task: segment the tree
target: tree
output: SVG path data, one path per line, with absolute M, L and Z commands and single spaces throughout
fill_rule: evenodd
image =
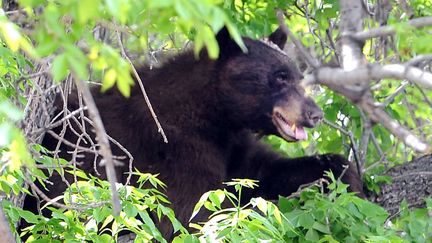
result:
M 87 109 L 98 133 L 100 150 L 94 153 L 104 158 L 107 174 L 112 174 L 115 165 L 108 142 L 113 140 L 106 135 L 85 81 L 101 80 L 103 91 L 116 85 L 127 97 L 132 81 L 130 74 L 135 75 L 133 63 L 146 62 L 156 66 L 161 56 L 188 48 L 188 40 L 193 41 L 195 54 L 205 47 L 212 58 L 218 56 L 218 47 L 213 34 L 226 25 L 235 40 L 241 45 L 240 33 L 255 38 L 267 34 L 279 24 L 289 36 L 295 49 L 288 50 L 291 56 L 296 57 L 305 74 L 304 84 L 322 84 L 311 89 L 326 112 L 325 123 L 314 132 L 315 140 L 298 144 L 288 144 L 275 137 L 263 138 L 274 147 L 291 156 L 329 152 L 346 154 L 354 161 L 370 189 L 378 191 L 377 183 L 388 180 L 382 173 L 388 168 L 424 153 L 430 153 L 432 93 L 428 89 L 432 88 L 430 32 L 432 3 L 428 0 L 398 1 L 381 0 L 373 1 L 348 0 L 296 1 L 292 0 L 280 1 L 197 1 L 193 0 L 139 1 L 130 0 L 58 1 L 22 0 L 17 2 L 4 0 L 0 19 L 2 88 L 0 92 L 0 143 L 2 155 L 0 177 L 0 189 L 3 193 L 2 204 L 10 220 L 15 223 L 20 216 L 33 223 L 41 223 L 41 219 L 19 209 L 23 190 L 43 196 L 37 189 L 33 181 L 46 179 L 40 168 L 51 168 L 57 161 L 41 155 L 40 141 L 47 128 L 60 125 L 49 122 L 54 92 L 68 93 L 72 84 L 83 94 L 83 101 L 88 107 L 73 111 L 65 109 L 68 119 L 61 120 L 67 124 L 73 116 Z M 251 216 L 269 224 L 286 222 L 271 215 L 277 212 L 300 207 L 299 202 L 310 200 L 315 203 L 328 201 L 307 189 L 297 201 L 280 201 L 280 208 L 259 199 L 251 203 L 269 217 L 267 222 L 256 213 Z M 289 225 L 307 240 L 324 239 L 330 241 L 336 237 L 325 225 L 313 224 L 321 220 L 298 215 L 290 215 L 299 225 Z M 125 212 L 119 202 L 124 199 L 115 188 L 114 177 L 109 177 L 110 186 L 91 178 L 88 187 L 99 183 L 103 189 L 111 192 L 112 205 L 115 216 Z M 416 236 L 415 230 L 430 227 L 431 223 L 418 216 L 421 227 L 406 230 L 404 222 L 393 228 L 409 231 L 408 237 Z M 47 199 L 54 205 L 65 210 L 91 210 L 101 205 L 96 203 L 81 208 L 74 204 L 63 205 Z M 208 201 L 214 205 L 224 192 L 218 191 L 209 194 L 201 202 L 201 207 Z M 143 98 L 157 121 L 157 104 L 151 104 L 142 86 Z M 337 192 L 330 201 L 339 205 L 344 204 L 338 199 L 346 197 Z M 156 178 L 149 175 L 140 175 L 155 185 L 161 185 Z M 90 235 L 89 240 L 106 240 L 106 235 Z M 364 231 L 371 234 L 370 240 L 385 228 Z M 409 221 L 413 214 L 407 213 L 396 222 Z M 108 220 L 110 214 L 105 210 L 97 221 Z M 171 219 L 174 215 L 161 205 L 160 209 Z M 385 214 L 376 209 L 373 216 L 381 219 Z M 151 226 L 146 232 L 160 240 Z M 238 189 L 252 185 L 243 182 L 236 184 Z M 5 222 L 0 218 L 0 231 L 5 229 Z M 336 183 L 333 187 L 342 191 L 343 187 Z M 389 238 L 399 236 L 386 231 Z M 158 124 L 160 133 L 164 137 L 163 128 Z M 129 204 L 131 209 L 135 207 L 135 201 Z M 144 50 L 146 55 L 136 55 Z M 415 212 L 423 217 L 425 212 Z M 21 185 L 29 184 L 29 190 Z M 83 226 L 76 222 L 76 228 Z

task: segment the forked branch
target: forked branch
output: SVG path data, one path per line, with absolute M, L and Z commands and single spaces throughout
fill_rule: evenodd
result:
M 416 58 L 404 64 L 390 64 L 386 65 L 372 64 L 366 64 L 363 57 L 360 40 L 395 33 L 395 27 L 386 27 L 365 31 L 361 31 L 363 14 L 361 12 L 361 1 L 341 1 L 341 21 L 340 26 L 342 35 L 339 43 L 341 54 L 341 58 L 342 68 L 336 68 L 326 67 L 319 65 L 317 60 L 312 57 L 298 39 L 296 39 L 285 23 L 284 15 L 281 10 L 277 10 L 277 16 L 282 30 L 292 39 L 294 44 L 300 52 L 302 58 L 314 69 L 313 73 L 305 76 L 304 80 L 304 84 L 322 84 L 346 97 L 367 113 L 369 117 L 373 122 L 382 124 L 385 127 L 394 135 L 400 139 L 407 145 L 419 152 L 425 152 L 430 149 L 429 145 L 424 142 L 408 129 L 389 116 L 383 109 L 382 105 L 375 101 L 371 94 L 370 87 L 370 83 L 376 80 L 387 79 L 393 79 L 406 80 L 425 88 L 432 88 L 432 73 L 423 70 L 413 66 L 418 62 Z M 432 25 L 432 18 L 428 17 L 410 21 L 407 23 L 414 27 L 420 27 Z M 375 34 L 382 31 L 381 35 Z

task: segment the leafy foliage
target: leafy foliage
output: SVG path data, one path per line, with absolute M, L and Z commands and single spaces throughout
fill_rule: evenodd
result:
M 75 169 L 68 171 L 81 179 L 70 186 L 63 196 L 58 197 L 54 200 L 63 200 L 68 208 L 57 208 L 49 202 L 40 209 L 50 211 L 50 217 L 45 217 L 16 207 L 8 201 L 3 201 L 2 205 L 11 221 L 16 224 L 21 218 L 31 225 L 22 230 L 21 235 L 27 238 L 27 242 L 40 241 L 50 239 L 54 242 L 75 242 L 79 241 L 104 242 L 112 242 L 112 238 L 117 241 L 117 237 L 125 232 L 132 232 L 136 234 L 135 242 L 147 242 L 154 239 L 160 242 L 166 242 L 155 224 L 165 218 L 171 221 L 175 232 L 179 231 L 185 234 L 186 230 L 176 218 L 173 210 L 166 206 L 169 202 L 165 195 L 159 191 L 166 186 L 154 175 L 135 172 L 139 186 L 135 187 L 116 184 L 122 203 L 122 210 L 120 216 L 113 216 L 110 201 L 111 194 L 108 182 L 88 175 L 81 171 Z M 50 159 L 46 158 L 48 163 Z
M 31 241 L 41 242 L 45 240 L 73 242 L 80 241 L 109 242 L 126 230 L 137 234 L 136 242 L 165 241 L 157 228 L 157 222 L 163 218 L 168 218 L 179 235 L 174 242 L 220 241 L 224 242 L 239 241 L 253 242 L 263 240 L 286 242 L 386 242 L 426 242 L 432 238 L 431 227 L 432 199 L 426 199 L 428 208 L 411 210 L 403 203 L 398 217 L 392 218 L 381 208 L 346 192 L 346 187 L 330 175 L 329 193 L 324 194 L 318 186 L 309 187 L 295 197 L 281 198 L 277 204 L 257 197 L 246 204 L 240 204 L 242 191 L 256 187 L 256 181 L 240 180 L 226 183 L 235 190 L 217 190 L 206 193 L 196 205 L 192 218 L 206 209 L 212 215 L 206 223 L 192 225 L 199 233 L 190 234 L 176 219 L 173 212 L 167 205 L 169 200 L 160 192 L 164 186 L 155 176 L 136 172 L 140 184 L 138 188 L 118 184 L 122 205 L 121 216 L 111 216 L 109 184 L 73 168 L 65 170 L 56 168 L 61 174 L 70 173 L 82 179 L 72 185 L 63 197 L 68 208 L 58 208 L 51 204 L 41 206 L 52 213 L 49 218 L 14 207 L 8 199 L 23 192 L 31 194 L 30 189 L 22 187 L 25 181 L 39 181 L 42 185 L 55 165 L 67 166 L 67 162 L 39 155 L 45 151 L 39 145 L 28 143 L 20 126 L 28 103 L 27 97 L 22 96 L 26 89 L 35 87 L 28 75 L 41 60 L 51 60 L 50 72 L 55 81 L 60 82 L 70 75 L 83 80 L 101 79 L 103 92 L 116 85 L 125 96 L 129 95 L 132 82 L 129 63 L 121 54 L 120 45 L 124 44 L 129 50 L 139 53 L 170 49 L 181 49 L 188 40 L 195 41 L 194 50 L 197 55 L 204 46 L 212 58 L 217 57 L 219 51 L 214 34 L 225 25 L 239 45 L 243 46 L 239 33 L 252 37 L 261 37 L 276 27 L 275 8 L 285 9 L 290 17 L 289 28 L 324 63 L 337 62 L 337 53 L 332 42 L 338 36 L 339 6 L 336 0 L 308 1 L 178 0 L 141 1 L 137 0 L 111 0 L 61 1 L 19 0 L 22 10 L 28 17 L 24 23 L 13 23 L 9 18 L 10 13 L 0 10 L 0 180 L 1 203 L 13 227 L 22 218 L 31 225 L 22 232 Z M 274 148 L 292 157 L 327 152 L 353 154 L 354 143 L 360 144 L 365 122 L 360 111 L 344 98 L 326 89 L 317 88 L 311 91 L 323 109 L 327 120 L 348 131 L 351 135 L 323 124 L 313 131 L 313 140 L 295 144 L 289 144 L 274 136 L 262 138 Z M 410 16 L 395 5 L 389 13 L 388 23 L 396 27 L 397 33 L 394 39 L 374 39 L 365 43 L 364 51 L 368 60 L 385 63 L 393 59 L 407 61 L 417 54 L 432 53 L 430 28 L 414 29 L 403 23 L 412 17 L 430 16 L 432 7 L 430 0 L 414 0 L 410 2 L 413 12 Z M 378 175 L 387 167 L 380 162 L 385 161 L 392 165 L 408 160 L 414 154 L 381 126 L 375 126 L 372 131 L 378 146 L 371 142 L 366 145 L 366 185 L 372 190 L 378 192 L 378 183 L 389 182 L 389 178 Z M 417 105 L 432 100 L 432 93 L 408 83 L 402 92 L 385 107 L 389 114 L 431 141 L 431 109 L 423 109 Z M 373 95 L 381 102 L 386 102 L 400 86 L 393 80 L 382 80 L 374 86 Z M 92 30 L 103 27 L 111 32 L 110 36 L 97 36 Z M 123 44 L 117 41 L 118 35 L 127 35 Z M 38 169 L 41 164 L 50 169 L 44 172 Z M 378 26 L 377 21 L 371 21 L 370 26 Z
M 184 242 L 187 238 L 189 242 L 260 242 L 264 241 L 279 242 L 410 242 L 425 242 L 431 237 L 430 230 L 432 222 L 428 215 L 432 208 L 408 211 L 406 205 L 401 207 L 402 217 L 393 222 L 388 219 L 388 213 L 382 208 L 366 200 L 360 199 L 352 193 L 346 193 L 347 186 L 334 178 L 332 174 L 328 173 L 330 193 L 326 194 L 321 193 L 322 186 L 314 185 L 300 191 L 298 197 L 280 197 L 278 205 L 260 198 L 253 198 L 248 204 L 240 205 L 242 190 L 257 186 L 254 181 L 246 180 L 237 180 L 227 184 L 235 187 L 236 195 L 226 190 L 219 190 L 211 191 L 203 195 L 197 205 L 195 213 L 204 207 L 212 213 L 208 221 L 200 225 L 192 225 L 200 232 L 192 236 L 188 234 L 177 237 L 174 242 Z M 226 199 L 230 207 L 223 206 Z M 413 227 L 412 232 L 409 226 Z M 431 199 L 427 199 L 429 204 Z

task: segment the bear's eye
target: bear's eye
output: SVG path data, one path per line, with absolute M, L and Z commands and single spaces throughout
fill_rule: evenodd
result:
M 275 74 L 275 79 L 276 83 L 286 83 L 288 82 L 290 77 L 289 78 L 289 73 L 285 71 L 280 71 Z

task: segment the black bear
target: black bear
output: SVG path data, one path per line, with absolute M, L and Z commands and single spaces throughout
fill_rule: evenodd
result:
M 338 176 L 343 170 L 343 165 L 349 165 L 348 161 L 337 155 L 322 155 L 290 159 L 283 157 L 269 149 L 257 139 L 257 134 L 265 135 L 272 134 L 280 136 L 289 141 L 296 141 L 308 138 L 304 127 L 313 128 L 323 117 L 322 110 L 307 96 L 300 84 L 301 74 L 286 54 L 282 50 L 287 38 L 284 33 L 278 29 L 269 37 L 267 42 L 242 38 L 247 48 L 246 54 L 232 39 L 225 28 L 218 33 L 216 37 L 220 47 L 220 57 L 216 60 L 209 59 L 204 50 L 197 60 L 192 52 L 187 52 L 175 57 L 158 69 L 142 68 L 138 70 L 169 142 L 164 143 L 143 100 L 139 87 L 134 86 L 130 98 L 125 98 L 115 88 L 101 94 L 97 88 L 92 91 L 108 134 L 122 144 L 135 157 L 133 166 L 142 172 L 160 173 L 159 178 L 167 184 L 167 195 L 177 216 L 185 224 L 191 215 L 193 207 L 203 193 L 221 187 L 223 182 L 228 181 L 232 178 L 249 178 L 259 180 L 259 188 L 250 192 L 245 198 L 260 196 L 269 199 L 276 199 L 278 195 L 288 195 L 297 190 L 300 185 L 308 183 L 322 177 L 325 170 L 331 170 Z M 361 193 L 362 189 L 361 181 L 351 166 L 341 179 L 351 185 L 351 190 Z M 124 182 L 127 175 L 128 167 L 125 161 L 125 166 L 117 168 L 118 180 Z M 58 140 L 48 134 L 43 143 L 49 148 L 54 149 Z M 93 171 L 93 157 L 89 157 L 81 167 L 88 172 Z M 79 132 L 67 131 L 64 137 L 70 141 L 77 141 Z M 70 96 L 68 105 L 72 111 L 78 107 L 78 99 Z M 57 186 L 48 192 L 52 197 L 66 188 Z M 122 155 L 122 151 L 114 147 L 113 154 Z

